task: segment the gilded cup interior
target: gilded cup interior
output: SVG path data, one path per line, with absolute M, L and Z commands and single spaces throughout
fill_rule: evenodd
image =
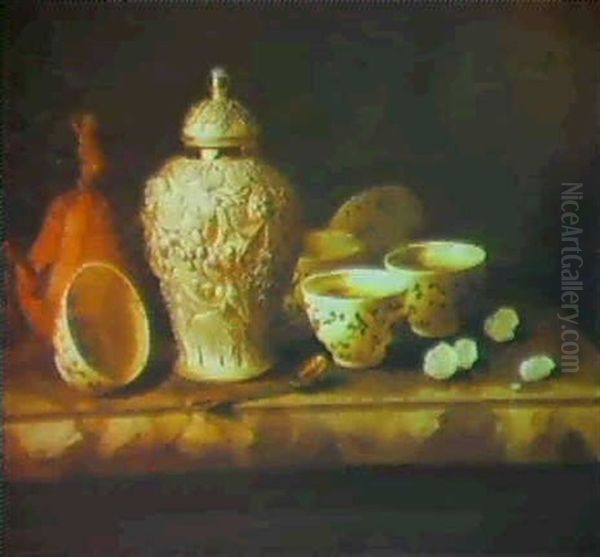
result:
M 399 270 L 420 273 L 458 273 L 476 268 L 484 264 L 487 256 L 485 249 L 478 245 L 464 242 L 448 241 L 424 241 L 426 242 L 411 243 L 396 249 L 387 254 L 385 258 L 386 269 Z
M 126 276 L 111 266 L 100 263 L 91 263 L 82 267 L 74 277 L 65 296 L 64 305 L 69 330 L 81 358 L 115 386 L 124 385 L 132 381 L 142 370 L 148 357 L 149 329 L 146 312 L 134 286 Z
M 391 272 L 383 269 L 369 268 L 356 268 L 352 269 L 339 269 L 334 271 L 309 276 L 302 283 L 302 290 L 305 297 L 312 298 L 322 298 L 326 300 L 351 300 L 358 301 L 363 300 L 382 299 L 399 296 L 410 287 L 410 281 Z
M 345 259 L 359 254 L 365 251 L 367 246 L 352 234 L 341 230 L 329 229 L 322 230 L 311 230 L 304 236 L 303 243 L 303 255 L 305 258 L 316 259 L 323 261 Z

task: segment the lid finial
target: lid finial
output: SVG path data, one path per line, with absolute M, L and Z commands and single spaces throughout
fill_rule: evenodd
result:
M 211 70 L 209 78 L 211 92 L 210 96 L 191 106 L 185 118 L 182 133 L 182 138 L 185 145 L 191 147 L 205 148 L 244 147 L 255 145 L 259 134 L 259 128 L 253 117 L 241 103 L 230 95 L 230 77 L 225 68 L 218 66 Z
M 211 95 L 213 99 L 219 99 L 224 98 L 228 96 L 229 86 L 229 76 L 225 68 L 220 66 L 216 66 L 211 71 Z

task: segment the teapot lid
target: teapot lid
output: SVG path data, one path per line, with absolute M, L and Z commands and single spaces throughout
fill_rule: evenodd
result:
M 239 102 L 229 96 L 229 75 L 223 67 L 214 67 L 211 72 L 211 97 L 192 105 L 185 118 L 182 133 L 182 139 L 185 146 L 203 148 L 240 147 L 255 145 L 259 132 L 259 128 L 250 112 Z

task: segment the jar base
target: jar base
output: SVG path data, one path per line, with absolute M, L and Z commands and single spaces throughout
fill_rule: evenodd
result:
M 273 366 L 272 362 L 267 361 L 262 365 L 240 370 L 233 370 L 229 373 L 217 372 L 212 372 L 205 368 L 200 368 L 196 366 L 192 371 L 184 364 L 178 363 L 175 367 L 175 373 L 179 376 L 187 380 L 198 382 L 223 383 L 241 382 L 251 380 L 260 376 L 268 372 Z

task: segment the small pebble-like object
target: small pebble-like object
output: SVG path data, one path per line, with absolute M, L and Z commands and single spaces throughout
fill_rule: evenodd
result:
M 484 331 L 487 336 L 496 342 L 507 342 L 514 339 L 516 329 L 520 322 L 519 316 L 515 309 L 511 307 L 501 307 L 494 313 L 487 318 L 484 323 Z
M 556 367 L 556 365 L 553 359 L 545 355 L 537 355 L 523 361 L 520 365 L 519 372 L 522 380 L 526 382 L 533 382 L 542 380 L 548 377 Z
M 309 358 L 303 362 L 297 374 L 297 379 L 292 382 L 292 386 L 296 388 L 304 388 L 312 386 L 319 382 L 323 381 L 330 370 L 332 366 L 331 360 L 327 354 L 318 354 Z
M 523 387 L 522 383 L 518 382 L 512 382 L 510 386 L 511 390 L 515 391 L 516 392 L 521 391 Z
M 454 350 L 456 351 L 458 358 L 458 365 L 460 369 L 467 370 L 471 369 L 479 357 L 477 344 L 476 341 L 470 338 L 460 338 L 454 342 Z
M 454 375 L 459 368 L 459 358 L 457 352 L 452 346 L 445 342 L 440 342 L 428 351 L 425 355 L 423 365 L 423 370 L 426 375 L 437 380 L 443 380 L 448 379 Z

